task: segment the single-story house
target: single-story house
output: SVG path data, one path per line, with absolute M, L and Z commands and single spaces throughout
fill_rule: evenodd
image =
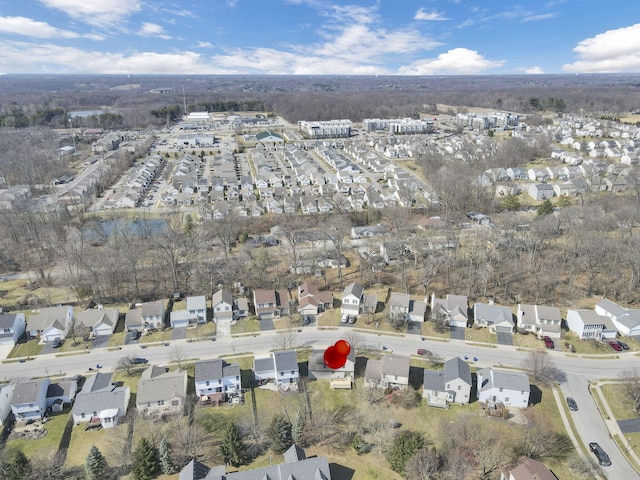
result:
M 30 338 L 39 338 L 45 341 L 52 341 L 58 338 L 65 338 L 74 322 L 74 314 L 72 306 L 59 306 L 55 307 L 49 307 L 40 309 L 36 314 L 29 316 L 27 323 L 27 333 Z
M 160 415 L 181 412 L 184 407 L 186 397 L 187 385 L 187 372 L 182 370 L 167 372 L 164 367 L 154 366 L 149 366 L 142 374 L 138 384 L 136 403 L 136 407 L 139 414 L 146 415 Z
M 489 328 L 490 331 L 494 333 L 512 333 L 514 329 L 513 315 L 510 308 L 491 304 L 485 304 L 477 301 L 474 305 L 474 323 L 479 326 Z
M 453 295 L 449 294 L 443 299 L 436 298 L 434 293 L 431 297 L 431 316 L 433 320 L 435 315 L 444 315 L 448 320 L 449 326 L 453 327 L 466 328 L 468 321 L 468 303 L 467 296 L 463 295 Z
M 66 406 L 71 406 L 77 394 L 78 383 L 77 378 L 70 378 L 54 383 L 50 383 L 48 387 L 46 400 L 47 408 L 50 408 L 54 411 L 61 411 Z
M 613 324 L 620 334 L 624 336 L 635 336 L 640 335 L 640 309 L 627 309 L 607 299 L 603 299 L 595 305 L 595 312 L 608 317 L 612 320 Z
M 91 335 L 95 336 L 112 335 L 118 321 L 119 315 L 118 309 L 115 308 L 111 309 L 93 309 L 85 310 L 77 314 L 74 330 L 77 335 Z
M 529 405 L 530 387 L 529 379 L 526 374 L 519 372 L 500 370 L 489 367 L 477 371 L 477 383 L 478 399 L 482 404 L 486 401 L 493 402 L 502 402 L 505 406 L 512 407 L 525 408 Z

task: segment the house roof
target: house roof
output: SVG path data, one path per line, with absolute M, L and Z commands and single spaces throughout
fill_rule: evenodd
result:
M 79 415 L 83 413 L 94 412 L 99 412 L 112 409 L 122 409 L 126 411 L 127 407 L 129 387 L 125 386 L 121 387 L 112 387 L 107 390 L 102 390 L 86 393 L 84 393 L 84 388 L 81 393 L 77 395 L 72 410 L 73 415 Z
M 536 460 L 534 460 L 528 457 L 522 457 L 517 465 L 509 470 L 511 477 L 515 480 L 557 480 L 557 477 L 542 463 Z
M 604 315 L 600 315 L 593 310 L 583 309 L 581 310 L 575 310 L 580 318 L 584 325 L 602 325 L 605 330 L 616 330 L 610 318 Z
M 544 320 L 548 320 L 556 322 L 561 322 L 561 313 L 559 307 L 542 305 L 536 305 L 535 310 L 536 310 L 536 314 L 538 321 Z
M 275 370 L 277 371 L 298 370 L 298 362 L 296 352 L 293 350 L 286 350 L 284 351 L 277 351 L 272 353 L 274 360 Z
M 470 368 L 468 364 L 459 357 L 454 357 L 444 362 L 444 378 L 445 382 L 449 382 L 456 379 L 461 379 L 466 383 L 470 385 L 472 384 Z
M 596 303 L 596 307 L 598 307 L 603 310 L 615 317 L 623 315 L 627 310 L 621 306 L 610 300 L 606 298 Z
M 399 293 L 393 292 L 390 296 L 389 303 L 390 307 L 403 308 L 408 309 L 410 304 L 411 299 L 409 294 Z
M 14 327 L 15 321 L 17 314 L 3 314 L 1 315 L 0 316 L 0 329 L 4 330 L 5 329 L 11 329 Z
M 441 392 L 445 392 L 445 386 L 444 373 L 441 369 L 436 371 L 430 370 L 425 369 L 423 379 L 423 390 L 431 390 Z
M 503 322 L 507 322 L 513 325 L 512 313 L 510 308 L 502 306 L 490 305 L 479 302 L 474 304 L 474 311 L 475 321 L 482 319 L 491 324 L 497 324 Z
M 377 295 L 375 294 L 366 294 L 365 293 L 364 298 L 362 303 L 364 307 L 366 307 L 370 309 L 375 309 L 377 306 Z
M 82 325 L 86 327 L 93 327 L 101 323 L 111 326 L 115 326 L 118 320 L 119 312 L 117 309 L 91 309 L 80 312 L 76 316 L 76 325 Z
M 47 392 L 46 397 L 49 398 L 65 396 L 71 395 L 74 386 L 78 387 L 77 386 L 77 380 L 67 380 L 55 383 L 48 384 Z
M 144 371 L 138 383 L 138 388 L 136 402 L 138 404 L 143 404 L 149 402 L 156 402 L 159 400 L 167 400 L 176 397 L 184 398 L 186 396 L 187 378 L 187 372 L 180 370 L 166 373 L 162 367 L 161 369 L 164 373 L 158 373 L 156 369 L 160 367 L 152 366 Z M 145 378 L 148 371 L 150 378 Z
M 14 389 L 12 397 L 11 404 L 36 403 L 38 402 L 40 392 L 43 388 L 47 388 L 50 383 L 50 379 L 46 378 L 45 379 L 35 380 L 30 380 L 17 383 Z
M 198 382 L 222 379 L 222 378 L 240 375 L 240 367 L 238 363 L 229 364 L 221 359 L 215 359 L 211 360 L 199 361 L 195 363 L 195 382 Z
M 164 302 L 161 300 L 153 302 L 147 302 L 143 303 L 141 307 L 142 317 L 157 316 L 164 316 Z
M 197 314 L 195 313 L 191 313 L 190 311 L 186 310 L 175 310 L 171 312 L 170 313 L 170 321 L 176 321 L 187 320 L 189 321 L 197 319 Z
M 274 363 L 273 358 L 269 356 L 269 357 L 258 358 L 254 358 L 254 372 L 257 373 L 270 372 L 274 372 Z
M 126 312 L 125 317 L 125 325 L 129 327 L 133 326 L 137 326 L 142 327 L 143 324 L 142 319 L 142 313 L 141 309 L 131 309 Z
M 382 360 L 368 359 L 366 364 L 365 373 L 365 379 L 379 381 L 381 380 L 382 372 Z
M 401 377 L 409 377 L 410 362 L 410 358 L 408 356 L 392 355 L 387 355 L 382 358 L 382 368 L 381 373 L 384 375 L 396 376 Z
M 514 372 L 494 369 L 490 367 L 478 371 L 478 377 L 482 376 L 482 381 L 479 388 L 479 391 L 485 391 L 494 388 L 501 388 L 516 391 L 523 391 L 530 392 L 530 387 L 529 380 L 526 374 L 518 372 Z
M 186 298 L 186 310 L 206 310 L 206 297 L 203 295 L 199 296 L 190 296 Z
M 98 391 L 108 387 L 111 388 L 112 384 L 112 379 L 113 373 L 107 373 L 99 372 L 94 375 L 87 377 L 86 381 L 85 381 L 79 394 L 84 394 Z
M 231 291 L 224 289 L 220 289 L 213 294 L 212 299 L 212 308 L 219 304 L 223 302 L 231 306 L 233 305 L 233 295 Z
M 179 480 L 204 480 L 207 476 L 211 469 L 204 464 L 193 458 L 180 472 L 179 476 Z
M 364 292 L 364 291 L 363 287 L 355 283 L 351 283 L 350 285 L 346 286 L 343 292 L 342 296 L 343 298 L 347 296 L 352 295 L 359 299 L 361 298 Z
M 309 358 L 308 363 L 308 370 L 312 372 L 314 371 L 319 372 L 336 371 L 340 372 L 349 371 L 353 372 L 355 367 L 355 362 L 356 358 L 354 349 L 352 348 L 347 358 L 348 360 L 342 368 L 338 369 L 331 369 L 327 367 L 324 361 L 324 354 L 325 350 L 314 350 Z
M 28 329 L 31 331 L 36 331 L 44 330 L 52 326 L 60 326 L 63 330 L 66 320 L 68 311 L 72 307 L 66 306 L 58 306 L 56 307 L 51 307 L 43 308 L 37 313 L 29 317 L 28 322 Z

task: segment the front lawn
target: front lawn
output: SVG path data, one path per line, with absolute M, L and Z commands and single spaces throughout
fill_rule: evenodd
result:
M 37 339 L 33 339 L 28 341 L 24 343 L 20 343 L 15 346 L 10 353 L 7 358 L 18 358 L 38 355 L 44 346 L 39 344 Z

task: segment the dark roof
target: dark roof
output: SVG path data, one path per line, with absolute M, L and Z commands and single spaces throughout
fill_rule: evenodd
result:
M 470 369 L 469 365 L 459 357 L 454 357 L 444 362 L 444 379 L 446 383 L 459 378 L 471 386 L 472 383 Z
M 298 370 L 298 364 L 296 352 L 293 350 L 287 350 L 285 351 L 281 351 L 273 352 L 274 361 L 276 371 Z
M 3 314 L 1 315 L 0 316 L 0 329 L 8 329 L 13 328 L 15 322 L 16 314 Z
M 254 359 L 254 372 L 258 373 L 259 372 L 274 372 L 274 365 L 273 358 L 269 357 L 265 358 L 258 358 Z
M 441 370 L 434 371 L 430 370 L 425 370 L 423 380 L 423 389 L 441 392 L 445 392 L 445 387 L 444 372 Z
M 179 475 L 179 480 L 202 480 L 206 477 L 210 470 L 210 468 L 193 458 L 181 471 Z

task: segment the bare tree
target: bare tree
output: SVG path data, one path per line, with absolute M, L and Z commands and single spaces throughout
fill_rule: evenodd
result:
M 170 361 L 177 364 L 179 369 L 182 369 L 183 364 L 186 359 L 186 353 L 180 345 L 175 345 L 170 354 Z
M 523 455 L 535 459 L 553 459 L 562 460 L 567 457 L 572 450 L 572 445 L 570 440 L 566 434 L 562 434 L 555 431 L 548 417 L 541 411 L 528 410 L 524 412 L 527 422 L 522 432 L 522 436 L 515 446 L 514 451 L 515 455 Z
M 334 251 L 334 258 L 337 263 L 337 273 L 341 286 L 343 281 L 342 274 L 342 259 L 346 250 L 350 247 L 349 236 L 351 224 L 345 216 L 340 215 L 338 216 L 333 216 L 324 230 L 325 237 L 330 241 Z
M 528 354 L 524 364 L 524 367 L 531 372 L 532 377 L 543 385 L 548 386 L 560 381 L 565 377 L 564 372 L 558 369 L 554 361 L 546 350 L 540 349 L 535 350 L 531 350 Z
M 133 364 L 132 362 L 136 355 L 131 354 L 126 356 L 121 357 L 117 362 L 115 366 L 115 371 L 120 371 L 124 372 L 127 376 L 131 376 L 137 368 L 137 365 Z
M 367 387 L 361 390 L 361 396 L 368 404 L 370 406 L 377 404 L 385 399 L 385 395 L 383 390 L 379 388 L 375 387 Z
M 636 368 L 625 371 L 621 375 L 622 382 L 625 392 L 630 400 L 633 402 L 633 411 L 636 415 L 640 414 L 640 371 Z
M 434 447 L 426 447 L 417 451 L 409 460 L 405 466 L 405 477 L 412 480 L 436 480 L 442 463 L 442 459 Z

